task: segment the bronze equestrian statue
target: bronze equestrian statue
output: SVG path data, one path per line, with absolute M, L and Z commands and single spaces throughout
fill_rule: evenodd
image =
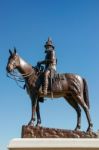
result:
M 53 98 L 63 97 L 75 110 L 77 113 L 77 124 L 75 130 L 79 130 L 81 127 L 81 110 L 80 106 L 82 107 L 85 112 L 87 119 L 88 123 L 88 127 L 87 131 L 92 131 L 93 124 L 92 123 L 89 111 L 89 104 L 88 89 L 86 80 L 78 75 L 69 73 L 59 74 L 55 73 L 52 79 L 52 86 L 50 80 L 51 77 L 50 76 L 48 77 L 49 83 L 47 86 L 48 87 L 48 91 L 46 97 L 52 98 L 51 91 L 53 92 Z M 15 75 L 14 70 L 17 69 L 22 76 L 25 82 L 27 91 L 31 99 L 32 107 L 32 112 L 31 119 L 28 124 L 34 126 L 35 117 L 35 113 L 37 116 L 37 125 L 38 127 L 41 123 L 41 120 L 39 106 L 39 102 L 45 97 L 45 93 L 42 92 L 42 88 L 44 81 L 44 76 L 45 72 L 41 69 L 40 70 L 36 67 L 33 67 L 33 66 L 29 64 L 24 60 L 16 53 L 16 49 L 15 48 L 13 53 L 11 50 L 9 50 L 10 54 L 7 65 L 6 69 L 8 74 L 11 74 Z M 55 60 L 55 66 L 56 64 L 56 58 Z M 49 46 L 52 48 L 53 48 L 51 45 Z M 53 61 L 52 64 L 53 66 Z

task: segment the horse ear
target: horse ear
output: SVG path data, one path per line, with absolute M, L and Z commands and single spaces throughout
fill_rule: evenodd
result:
M 16 48 L 14 46 L 14 52 L 16 55 Z
M 9 48 L 9 52 L 11 56 L 12 54 L 12 52 Z

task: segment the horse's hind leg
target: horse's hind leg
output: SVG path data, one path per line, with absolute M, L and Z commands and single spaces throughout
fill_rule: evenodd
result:
M 93 124 L 92 123 L 90 115 L 88 106 L 87 105 L 84 100 L 83 96 L 77 96 L 76 98 L 77 102 L 81 105 L 85 112 L 89 126 L 87 130 L 88 131 L 92 131 Z
M 92 123 L 89 111 L 88 106 L 85 104 L 82 106 L 85 112 L 88 122 L 89 125 L 87 131 L 92 131 L 93 124 Z
M 69 96 L 67 97 L 68 96 L 64 97 L 70 105 L 74 108 L 77 113 L 77 124 L 75 130 L 75 131 L 80 130 L 81 126 L 81 110 L 79 106 L 75 100 L 74 98 L 73 100 L 73 98 Z

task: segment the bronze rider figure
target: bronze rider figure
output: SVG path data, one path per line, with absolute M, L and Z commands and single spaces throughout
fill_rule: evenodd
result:
M 47 43 L 46 41 L 44 48 L 45 46 L 45 54 L 46 52 L 45 60 L 38 62 L 38 66 L 42 65 L 40 64 L 45 64 L 44 76 L 44 80 L 43 93 L 46 97 L 47 93 L 48 85 L 48 78 L 50 74 L 51 76 L 51 72 L 56 72 L 56 65 L 57 61 L 55 52 L 55 48 L 52 43 L 52 41 L 49 37 Z

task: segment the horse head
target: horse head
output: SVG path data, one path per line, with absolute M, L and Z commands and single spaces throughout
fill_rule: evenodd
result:
M 9 48 L 10 57 L 9 55 L 8 62 L 6 68 L 7 72 L 11 72 L 18 67 L 20 63 L 18 54 L 16 52 L 16 48 L 14 48 L 14 52 L 12 52 Z

